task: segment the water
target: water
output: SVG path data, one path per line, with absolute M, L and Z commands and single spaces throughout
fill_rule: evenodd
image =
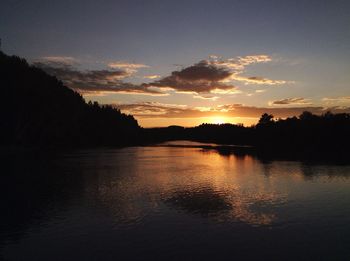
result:
M 350 260 L 350 165 L 332 165 L 286 161 L 273 161 L 265 162 L 251 156 L 221 155 L 213 150 L 202 149 L 197 147 L 137 147 L 118 149 L 104 149 L 42 154 L 29 153 L 4 159 L 5 172 L 2 176 L 1 196 L 0 255 L 4 260 L 222 260 L 230 259 L 329 260 Z

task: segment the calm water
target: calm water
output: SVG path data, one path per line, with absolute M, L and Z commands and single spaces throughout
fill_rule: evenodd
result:
M 250 156 L 221 155 L 214 151 L 197 148 L 171 147 L 134 147 L 119 149 L 102 149 L 39 155 L 34 153 L 20 156 L 3 157 L 6 174 L 2 172 L 1 195 L 0 256 L 5 260 L 218 260 L 267 259 L 292 260 L 350 260 L 350 165 L 307 164 L 302 162 L 274 161 L 264 162 Z

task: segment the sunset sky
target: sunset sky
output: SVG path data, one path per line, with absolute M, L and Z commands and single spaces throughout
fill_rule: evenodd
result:
M 271 113 L 276 117 L 299 115 L 304 109 L 318 114 L 330 110 L 337 112 L 350 112 L 350 0 L 252 1 L 222 0 L 182 1 L 152 0 L 102 1 L 14 1 L 2 0 L 0 4 L 0 36 L 2 40 L 1 49 L 8 54 L 14 54 L 25 58 L 33 64 L 58 77 L 68 86 L 80 92 L 86 100 L 92 100 L 104 104 L 112 104 L 127 113 L 133 114 L 143 127 L 176 125 L 193 126 L 204 122 L 215 123 L 235 123 L 254 124 L 263 112 Z

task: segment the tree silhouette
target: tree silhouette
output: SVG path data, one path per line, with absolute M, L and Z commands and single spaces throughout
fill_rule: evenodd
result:
M 264 113 L 259 120 L 258 124 L 261 125 L 271 124 L 273 121 L 274 116 L 270 114 Z
M 102 106 L 95 102 L 86 103 L 80 94 L 64 86 L 61 81 L 39 69 L 29 65 L 25 60 L 15 56 L 8 56 L 0 51 L 0 69 L 1 73 L 0 82 L 2 87 L 2 101 L 0 105 L 0 144 L 10 146 L 79 146 L 112 145 L 129 145 L 137 143 L 140 129 L 137 122 L 132 116 L 123 114 L 119 110 L 109 106 Z
M 318 118 L 310 112 L 306 111 L 304 111 L 299 117 L 299 119 L 304 121 L 308 121 Z

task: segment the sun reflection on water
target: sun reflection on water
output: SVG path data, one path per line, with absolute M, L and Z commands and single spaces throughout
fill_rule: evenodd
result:
M 123 176 L 111 173 L 108 179 L 101 179 L 98 190 L 101 199 L 111 209 L 117 219 L 121 219 L 125 222 L 134 222 L 141 219 L 152 211 L 156 212 L 160 209 L 167 208 L 178 213 L 185 213 L 210 218 L 217 221 L 223 221 L 241 222 L 255 226 L 272 224 L 278 218 L 274 212 L 274 206 L 283 204 L 286 199 L 287 192 L 277 188 L 277 184 L 274 184 L 274 180 L 265 175 L 261 175 L 264 171 L 252 156 L 237 157 L 233 156 L 227 157 L 214 153 L 204 152 L 197 148 L 170 148 L 164 147 L 155 149 L 151 148 L 143 148 L 139 150 L 129 172 L 133 175 Z

